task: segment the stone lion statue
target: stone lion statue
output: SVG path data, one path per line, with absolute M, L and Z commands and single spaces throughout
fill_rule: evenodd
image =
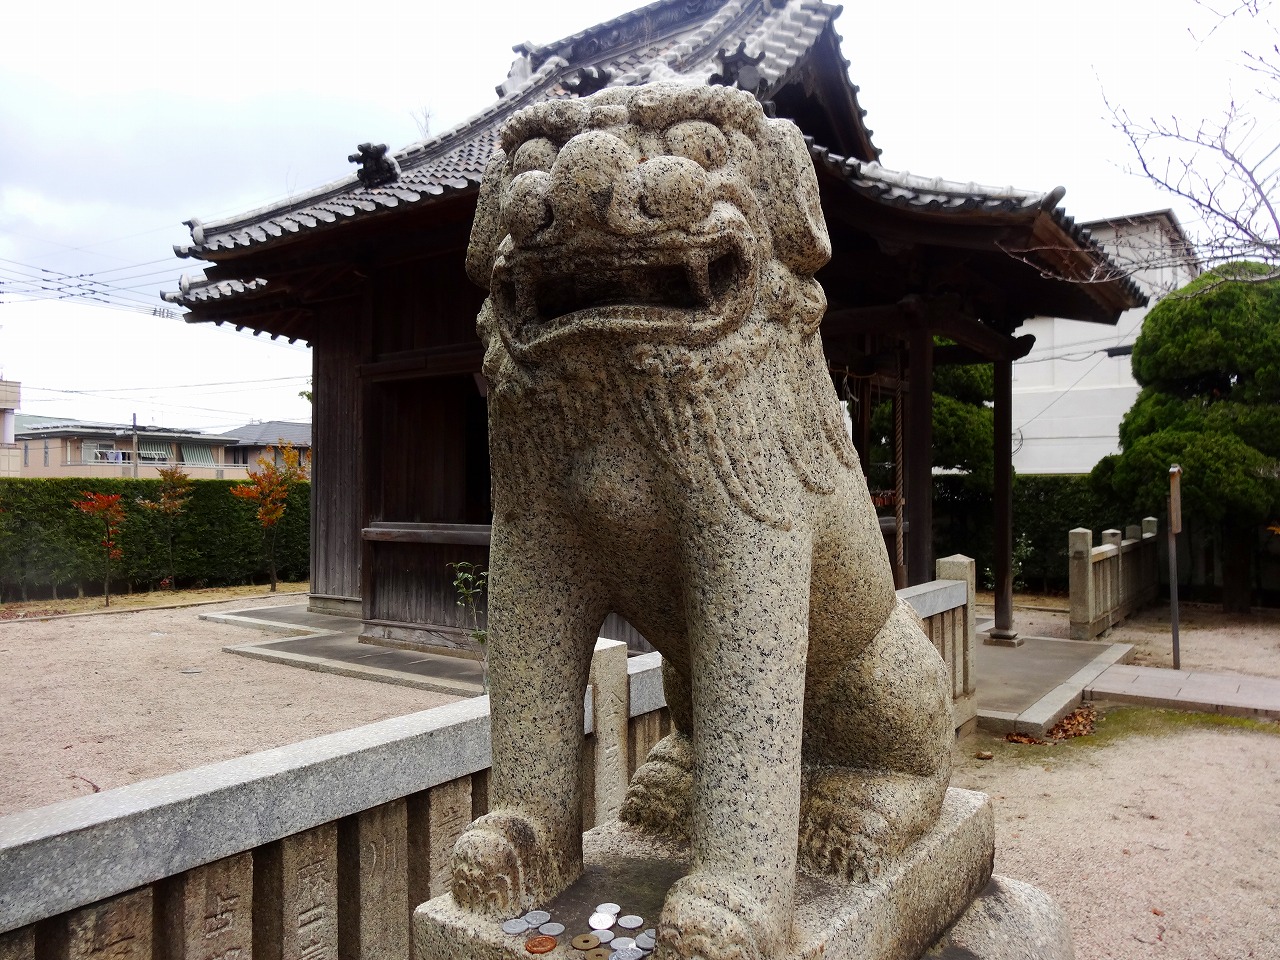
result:
M 613 610 L 628 619 L 661 653 L 673 729 L 636 773 L 622 812 L 630 825 L 689 843 L 691 871 L 670 890 L 658 928 L 658 957 L 773 957 L 786 948 L 798 868 L 863 880 L 934 824 L 948 783 L 952 729 L 945 669 L 911 609 L 897 599 L 878 522 L 830 380 L 818 334 L 826 299 L 813 274 L 831 256 L 815 175 L 801 133 L 789 121 L 768 119 L 755 99 L 740 90 L 669 83 L 604 90 L 590 97 L 538 104 L 513 115 L 483 180 L 467 263 L 471 278 L 491 292 L 478 320 L 486 348 L 494 511 L 489 614 L 493 748 L 489 813 L 475 822 L 455 848 L 452 890 L 462 907 L 509 916 L 551 899 L 582 872 L 580 755 L 589 664 L 601 621 Z

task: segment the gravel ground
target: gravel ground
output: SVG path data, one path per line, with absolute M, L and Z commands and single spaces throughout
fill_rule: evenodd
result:
M 958 743 L 955 784 L 991 793 L 997 807 L 997 871 L 1042 886 L 1062 905 L 1072 923 L 1079 960 L 1280 958 L 1280 725 L 1239 721 L 1213 723 L 1163 711 L 1121 709 L 1103 716 L 1098 735 L 1051 746 L 1015 746 L 979 733 Z M 255 636 L 243 628 L 199 621 L 200 612 L 246 607 L 237 601 L 217 607 L 82 617 L 38 623 L 0 623 L 0 813 L 17 810 L 291 742 L 449 702 L 446 696 L 306 671 L 221 653 L 221 646 Z M 1280 677 L 1280 618 L 1270 614 L 1241 618 L 1200 607 L 1182 612 L 1182 665 Z M 1114 631 L 1110 639 L 1138 644 L 1139 662 L 1159 664 L 1168 647 L 1167 612 L 1153 611 Z M 1026 634 L 1066 636 L 1066 614 L 1015 610 L 1015 624 Z M 978 750 L 992 751 L 993 760 L 976 760 Z
M 259 631 L 199 620 L 201 613 L 299 603 L 298 596 L 174 609 L 71 617 L 38 622 L 0 621 L 0 815 L 433 707 L 457 699 L 450 696 L 298 669 L 221 652 L 224 645 L 261 639 Z

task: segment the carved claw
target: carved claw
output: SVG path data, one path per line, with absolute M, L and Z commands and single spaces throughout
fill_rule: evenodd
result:
M 681 843 L 687 843 L 692 815 L 693 772 L 693 747 L 688 735 L 677 732 L 666 737 L 654 747 L 645 763 L 636 770 L 620 811 L 619 819 L 647 833 Z
M 657 929 L 657 945 L 653 954 L 654 960 L 757 960 L 772 955 L 783 939 L 780 918 L 771 915 L 762 902 L 743 887 L 730 881 L 704 874 L 691 874 L 678 881 L 670 890 Z
M 521 815 L 505 813 L 490 813 L 478 819 L 458 840 L 453 851 L 452 876 L 452 891 L 455 901 L 465 909 L 496 916 L 512 916 L 528 911 L 539 893 L 537 866 L 543 855 L 536 826 L 531 820 Z
M 803 867 L 814 872 L 834 874 L 856 882 L 866 882 L 880 875 L 887 863 L 896 858 L 936 820 L 947 784 L 937 778 L 902 775 L 874 775 L 845 770 L 817 773 L 806 783 L 802 798 L 798 854 Z

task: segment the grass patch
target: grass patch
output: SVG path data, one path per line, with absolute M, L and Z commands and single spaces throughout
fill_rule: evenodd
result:
M 1091 751 L 1131 737 L 1163 737 L 1191 730 L 1239 731 L 1280 737 L 1280 723 L 1269 720 L 1130 705 L 1116 705 L 1107 707 L 1099 706 L 1095 730 L 1092 734 L 1039 744 L 1010 743 L 1002 736 L 981 731 L 958 744 L 957 765 L 975 769 L 985 764 L 1001 762 L 1040 766 L 1051 761 L 1062 761 L 1085 756 Z M 993 759 L 984 761 L 974 758 L 978 751 L 990 752 Z

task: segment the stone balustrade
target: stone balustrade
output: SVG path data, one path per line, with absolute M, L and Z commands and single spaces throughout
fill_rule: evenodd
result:
M 488 697 L 480 697 L 0 818 L 0 943 L 0 960 L 407 960 L 410 954 L 410 915 L 415 906 L 447 890 L 450 854 L 456 838 L 473 818 L 486 811 L 490 754 Z M 625 643 L 601 639 L 597 646 L 586 696 L 584 829 L 615 817 L 633 770 L 669 728 L 658 653 L 628 658 Z M 965 557 L 938 561 L 940 580 L 901 592 L 921 616 L 953 679 L 958 728 L 973 716 L 973 565 Z
M 1157 595 L 1159 570 L 1156 517 L 1143 519 L 1141 526 L 1129 525 L 1123 536 L 1119 530 L 1106 530 L 1101 533 L 1102 544 L 1094 547 L 1092 530 L 1076 528 L 1069 532 L 1070 637 L 1077 640 L 1090 640 L 1100 635 L 1154 599 Z

